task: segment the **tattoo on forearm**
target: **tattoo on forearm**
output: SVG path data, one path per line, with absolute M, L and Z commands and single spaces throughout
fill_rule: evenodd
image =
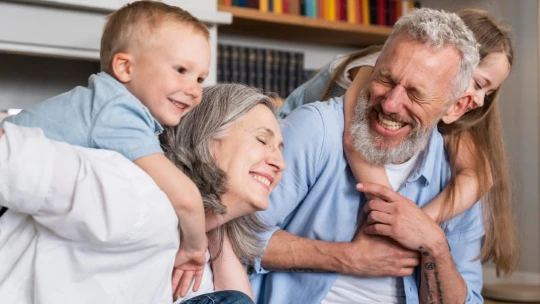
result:
M 436 268 L 436 267 L 435 263 L 429 262 L 427 263 L 425 263 L 425 268 L 428 270 L 432 270 Z
M 434 304 L 433 297 L 433 291 L 431 290 L 431 286 L 430 286 L 428 277 L 427 273 L 424 273 L 424 278 L 426 283 L 426 287 L 428 299 L 428 303 L 432 304 L 433 302 Z
M 425 256 L 429 256 L 429 252 L 427 251 L 425 251 L 421 253 Z M 421 252 L 423 248 L 423 247 L 424 246 L 419 246 L 418 250 L 419 249 Z
M 438 296 L 439 294 L 439 299 L 440 303 L 443 303 L 443 297 L 442 292 L 441 285 L 440 281 L 438 277 L 438 273 L 436 270 L 434 274 L 435 276 L 435 280 L 437 288 Z

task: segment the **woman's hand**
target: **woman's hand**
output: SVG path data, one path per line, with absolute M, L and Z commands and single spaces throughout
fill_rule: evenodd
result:
M 0 139 L 4 133 L 3 129 L 0 129 Z
M 176 255 L 172 278 L 172 284 L 173 296 L 175 300 L 178 296 L 185 297 L 192 282 L 194 279 L 193 291 L 196 292 L 199 288 L 201 284 L 204 267 L 206 263 L 206 251 L 191 253 L 187 252 L 181 245 L 179 250 Z

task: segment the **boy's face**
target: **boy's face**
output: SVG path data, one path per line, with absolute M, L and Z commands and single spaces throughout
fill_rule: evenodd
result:
M 140 46 L 136 46 L 130 53 L 134 56 L 130 74 L 130 80 L 125 84 L 127 89 L 147 107 L 154 118 L 162 125 L 173 126 L 177 125 L 185 114 L 200 103 L 202 92 L 202 83 L 208 74 L 210 59 L 210 46 L 204 35 L 195 30 L 192 26 L 180 23 L 166 22 L 159 29 L 153 32 L 153 37 L 148 37 L 148 42 L 142 42 Z

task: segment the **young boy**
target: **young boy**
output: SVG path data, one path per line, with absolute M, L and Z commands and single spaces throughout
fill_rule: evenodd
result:
M 70 91 L 47 100 L 5 120 L 18 125 L 41 128 L 48 138 L 81 146 L 118 151 L 145 171 L 168 196 L 179 219 L 181 242 L 175 265 L 195 273 L 194 291 L 198 288 L 206 260 L 207 241 L 205 231 L 204 210 L 201 197 L 196 185 L 163 155 L 157 136 L 163 130 L 161 125 L 175 126 L 187 112 L 200 103 L 203 82 L 208 73 L 210 59 L 209 32 L 204 24 L 184 10 L 158 2 L 140 1 L 126 5 L 110 15 L 105 26 L 101 42 L 101 73 L 90 76 L 88 87 L 77 87 Z

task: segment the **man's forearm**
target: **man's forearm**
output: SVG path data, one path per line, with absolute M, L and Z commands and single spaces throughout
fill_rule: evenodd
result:
M 465 282 L 456 268 L 449 250 L 445 245 L 435 249 L 429 249 L 419 248 L 422 253 L 421 265 L 420 303 L 464 303 L 466 298 L 467 288 Z
M 343 273 L 347 269 L 346 262 L 347 253 L 350 247 L 350 243 L 333 243 L 299 237 L 282 230 L 278 230 L 272 237 L 262 260 L 262 266 L 267 269 L 278 271 L 301 272 L 336 272 Z

